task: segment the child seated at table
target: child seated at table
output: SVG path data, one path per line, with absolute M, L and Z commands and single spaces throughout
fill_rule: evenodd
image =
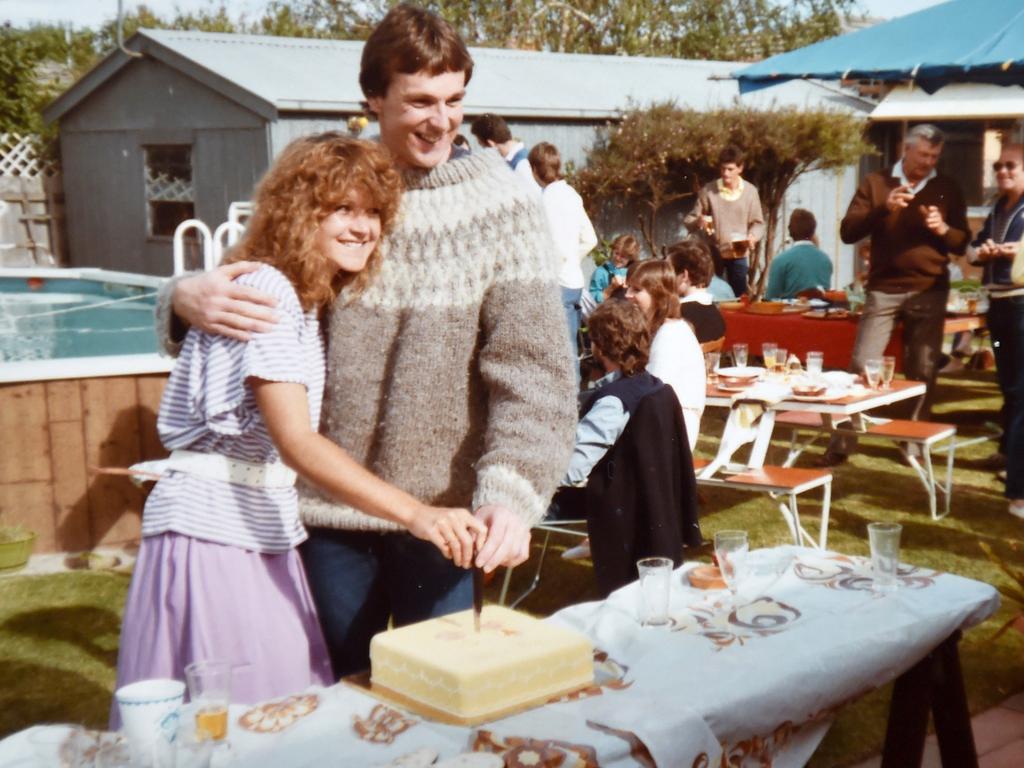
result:
M 614 299 L 601 304 L 593 313 L 588 322 L 593 357 L 603 368 L 605 375 L 597 381 L 597 386 L 582 404 L 574 449 L 567 472 L 555 497 L 553 515 L 561 519 L 578 519 L 586 517 L 579 491 L 585 486 L 592 470 L 625 430 L 632 411 L 644 397 L 664 385 L 661 381 L 646 371 L 651 341 L 648 323 L 642 311 L 634 304 Z

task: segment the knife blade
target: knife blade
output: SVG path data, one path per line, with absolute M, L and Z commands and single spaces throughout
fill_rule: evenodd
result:
M 475 566 L 472 568 L 473 590 L 473 599 L 474 627 L 476 632 L 480 633 L 480 626 L 484 595 L 484 574 L 481 568 Z

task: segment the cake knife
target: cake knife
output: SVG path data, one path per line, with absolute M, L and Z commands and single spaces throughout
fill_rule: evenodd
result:
M 475 566 L 472 568 L 473 590 L 473 614 L 475 631 L 479 634 L 484 595 L 484 574 L 482 568 Z

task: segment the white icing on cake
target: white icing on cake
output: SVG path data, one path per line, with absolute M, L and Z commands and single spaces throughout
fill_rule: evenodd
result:
M 587 638 L 577 633 L 499 606 L 486 606 L 483 610 L 480 633 L 475 632 L 472 611 L 465 611 L 378 634 L 372 640 L 370 649 L 372 682 L 411 699 L 460 718 L 479 718 L 593 683 L 592 645 Z

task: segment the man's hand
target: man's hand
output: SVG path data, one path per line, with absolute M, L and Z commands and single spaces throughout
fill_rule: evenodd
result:
M 902 185 L 890 191 L 885 204 L 886 208 L 891 212 L 897 212 L 908 207 L 914 196 L 911 185 Z
M 752 234 L 748 234 L 747 238 L 748 250 L 749 253 L 753 253 L 754 250 L 758 241 L 756 237 Z
M 924 223 L 929 230 L 940 237 L 944 237 L 948 232 L 950 228 L 945 222 L 941 212 L 938 207 L 933 205 L 927 206 L 921 205 L 919 209 L 924 219 Z
M 463 568 L 471 568 L 476 544 L 483 541 L 487 534 L 487 527 L 466 509 L 435 507 L 425 505 L 415 513 L 409 531 L 416 537 L 434 544 L 446 558 L 451 559 L 456 566 Z
M 210 272 L 181 280 L 175 287 L 172 301 L 174 313 L 185 322 L 204 331 L 218 334 L 242 341 L 249 341 L 250 334 L 269 331 L 277 320 L 276 314 L 271 308 L 277 304 L 274 298 L 250 287 L 235 283 L 234 279 L 240 275 L 253 272 L 262 265 L 258 262 L 241 261 L 221 266 Z
M 998 244 L 993 243 L 994 249 L 992 258 L 997 258 L 1014 259 L 1021 246 L 1021 241 Z
M 486 505 L 474 511 L 476 518 L 485 524 L 488 530 L 485 542 L 477 554 L 475 565 L 489 573 L 501 566 L 513 567 L 526 561 L 529 556 L 531 531 L 520 517 L 507 508 L 497 505 Z

